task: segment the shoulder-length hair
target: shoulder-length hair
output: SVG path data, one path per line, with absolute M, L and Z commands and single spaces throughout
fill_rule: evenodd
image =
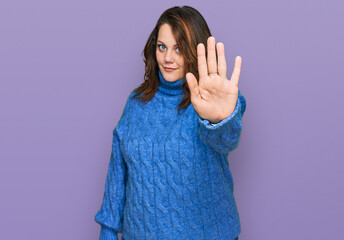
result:
M 170 25 L 178 46 L 184 59 L 185 70 L 184 77 L 185 78 L 187 72 L 193 73 L 197 79 L 199 79 L 197 59 L 197 45 L 202 42 L 207 50 L 207 40 L 211 35 L 208 25 L 202 15 L 195 9 L 189 6 L 180 7 L 176 6 L 165 10 L 158 20 L 155 27 L 149 37 L 143 50 L 145 67 L 144 82 L 138 87 L 134 89 L 135 93 L 133 97 L 145 103 L 149 101 L 156 93 L 159 85 L 158 66 L 156 58 L 156 48 L 158 32 L 161 25 L 165 23 Z M 181 109 L 185 109 L 191 104 L 190 91 L 186 80 L 183 84 L 183 98 L 181 102 L 178 106 L 178 114 Z

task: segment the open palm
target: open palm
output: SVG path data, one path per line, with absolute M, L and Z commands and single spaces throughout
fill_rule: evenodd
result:
M 237 102 L 238 94 L 238 83 L 240 75 L 242 60 L 240 56 L 236 56 L 234 68 L 230 81 L 227 78 L 227 67 L 225 58 L 224 43 L 218 43 L 217 46 L 218 63 L 217 64 L 215 49 L 215 38 L 212 36 L 207 39 L 207 48 L 208 54 L 206 59 L 204 43 L 198 43 L 197 48 L 199 80 L 198 82 L 196 78 L 191 72 L 186 73 L 186 78 L 190 91 L 191 97 L 191 101 L 196 111 L 200 117 L 214 123 L 219 122 L 228 117 L 234 110 Z

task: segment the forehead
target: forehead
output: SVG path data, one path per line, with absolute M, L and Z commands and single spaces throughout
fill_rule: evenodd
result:
M 177 45 L 176 42 L 175 38 L 173 34 L 172 29 L 169 25 L 169 24 L 164 23 L 166 24 L 161 25 L 159 29 L 158 36 L 157 42 L 158 41 L 160 41 L 167 45 L 172 45 L 170 46 Z

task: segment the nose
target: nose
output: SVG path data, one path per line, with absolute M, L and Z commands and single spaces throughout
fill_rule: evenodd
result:
M 167 62 L 173 62 L 174 57 L 173 56 L 172 51 L 166 51 L 165 55 L 164 56 L 164 61 Z

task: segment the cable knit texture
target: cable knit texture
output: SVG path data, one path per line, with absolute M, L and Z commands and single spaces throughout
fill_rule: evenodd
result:
M 234 150 L 238 146 L 242 128 L 242 119 L 246 106 L 246 102 L 240 90 L 235 109 L 230 116 L 215 125 L 211 125 L 208 120 L 200 118 L 191 103 L 187 109 L 182 109 L 178 115 L 177 107 L 182 99 L 182 84 L 186 81 L 185 78 L 172 82 L 165 81 L 159 69 L 158 72 L 160 81 L 158 90 L 152 99 L 145 104 L 132 98 L 134 92 L 130 93 L 121 117 L 113 132 L 112 149 L 105 186 L 105 190 L 101 207 L 95 216 L 95 221 L 101 225 L 100 240 L 117 240 L 117 232 L 121 232 L 123 237 L 127 240 L 170 240 L 178 239 L 199 240 L 203 239 L 216 240 L 231 240 L 236 238 L 241 231 L 239 216 L 233 193 L 233 181 L 227 159 L 229 152 Z

